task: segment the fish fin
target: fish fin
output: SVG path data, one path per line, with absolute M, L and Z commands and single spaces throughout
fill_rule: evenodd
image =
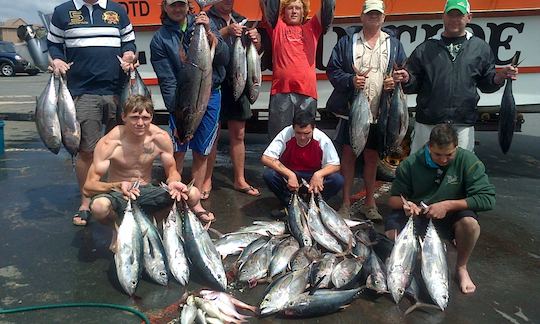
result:
M 311 287 L 310 287 L 309 291 L 309 295 L 313 295 L 319 287 L 323 280 L 325 279 L 326 275 L 324 275 Z
M 439 306 L 425 303 L 420 302 L 416 302 L 416 303 L 408 308 L 404 313 L 405 316 L 409 314 L 415 310 L 419 308 L 424 308 L 435 309 L 440 310 Z
M 209 228 L 208 231 L 218 236 L 218 238 L 220 238 L 224 236 L 224 234 L 213 228 Z

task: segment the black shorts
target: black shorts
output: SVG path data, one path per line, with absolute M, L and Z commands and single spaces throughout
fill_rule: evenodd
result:
M 339 121 L 335 133 L 334 140 L 337 144 L 346 145 L 351 145 L 350 141 L 349 124 L 349 120 L 344 119 L 339 117 Z M 364 148 L 375 150 L 379 149 L 378 148 L 377 131 L 377 124 L 370 124 L 369 134 Z
M 471 217 L 478 221 L 478 215 L 473 210 L 463 210 L 447 214 L 445 218 L 441 219 L 434 219 L 433 223 L 441 237 L 450 240 L 454 239 L 454 232 L 453 225 L 464 217 Z M 385 227 L 385 231 L 394 230 L 402 231 L 408 219 L 403 210 L 399 209 L 400 210 L 394 210 L 388 215 L 384 217 Z M 416 217 L 415 222 L 415 233 L 423 237 L 426 231 L 429 219 L 424 217 Z
M 221 90 L 221 106 L 220 121 L 225 122 L 230 120 L 239 121 L 245 121 L 251 118 L 252 115 L 250 103 L 245 91 L 236 102 L 234 99 L 233 90 L 230 84 L 229 85 L 230 81 L 226 80 L 226 81 L 222 83 Z
M 148 215 L 150 215 L 165 208 L 171 208 L 172 206 L 173 200 L 168 192 L 164 188 L 150 184 L 140 186 L 140 195 L 137 199 L 136 202 L 141 209 Z M 112 191 L 104 194 L 99 194 L 93 197 L 91 202 L 90 207 L 95 199 L 103 197 L 109 199 L 112 205 L 113 210 L 116 212 L 119 219 L 123 219 L 124 212 L 127 205 L 127 200 L 125 200 L 121 192 Z

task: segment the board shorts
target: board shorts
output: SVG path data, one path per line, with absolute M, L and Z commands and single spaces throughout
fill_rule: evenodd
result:
M 174 152 L 186 152 L 189 146 L 194 151 L 204 156 L 209 155 L 217 137 L 219 125 L 219 120 L 221 104 L 221 94 L 219 89 L 213 89 L 211 93 L 206 112 L 205 112 L 197 129 L 194 134 L 193 138 L 188 142 L 181 144 L 176 137 L 172 136 L 174 147 Z M 174 121 L 174 117 L 170 113 L 169 118 L 169 125 L 172 135 L 177 128 Z
M 166 190 L 162 187 L 151 184 L 147 184 L 139 186 L 140 192 L 140 196 L 135 201 L 140 208 L 148 215 L 150 215 L 165 208 L 170 209 L 174 201 Z M 116 213 L 119 219 L 123 218 L 124 213 L 127 203 L 121 192 L 111 191 L 112 192 L 100 194 L 93 196 L 90 204 L 90 208 L 92 207 L 92 203 L 97 199 L 103 197 L 108 199 L 111 203 L 111 207 Z
M 81 128 L 81 138 L 79 151 L 86 152 L 93 152 L 98 141 L 103 135 L 103 125 L 105 125 L 105 132 L 109 131 L 117 125 L 120 118 L 120 112 L 118 109 L 119 98 L 114 95 L 102 95 L 84 94 L 74 98 L 76 112 L 76 116 Z

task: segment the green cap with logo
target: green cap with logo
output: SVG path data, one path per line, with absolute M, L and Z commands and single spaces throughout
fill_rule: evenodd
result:
M 444 11 L 444 13 L 448 13 L 450 10 L 454 10 L 455 9 L 460 11 L 463 15 L 470 13 L 470 6 L 469 1 L 465 0 L 447 0 Z

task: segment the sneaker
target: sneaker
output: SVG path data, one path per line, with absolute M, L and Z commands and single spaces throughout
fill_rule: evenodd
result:
M 366 218 L 375 222 L 379 222 L 383 220 L 382 216 L 381 215 L 378 211 L 376 207 L 370 206 L 366 206 L 364 205 L 360 207 L 360 212 L 365 215 Z
M 272 210 L 270 214 L 272 218 L 279 220 L 286 218 L 287 214 L 287 212 L 286 208 L 281 208 L 283 209 L 278 209 Z

